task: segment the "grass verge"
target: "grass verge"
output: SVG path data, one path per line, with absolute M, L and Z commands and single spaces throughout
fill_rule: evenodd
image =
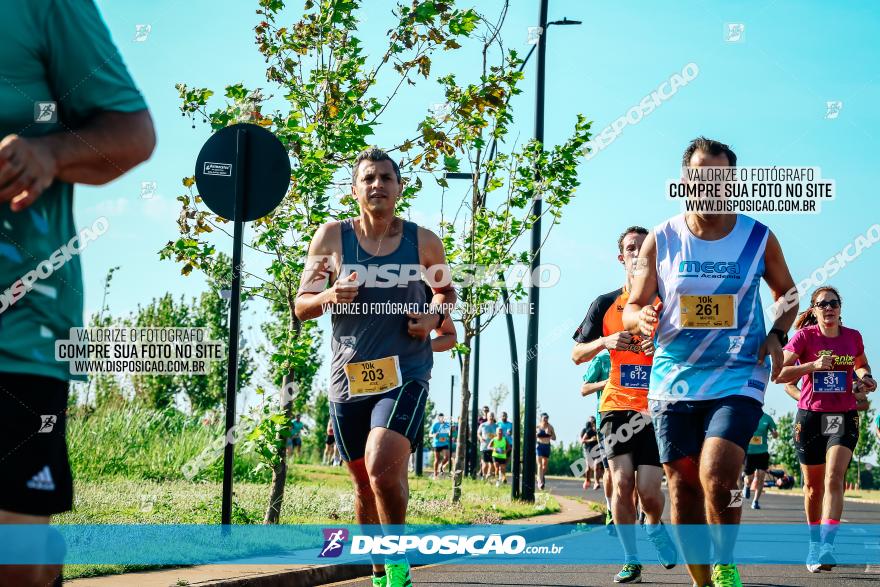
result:
M 114 478 L 101 481 L 76 482 L 74 510 L 52 518 L 55 524 L 219 524 L 222 484 L 215 482 L 157 481 Z M 550 494 L 538 493 L 535 504 L 511 500 L 509 486 L 496 487 L 492 484 L 465 479 L 460 504 L 450 504 L 451 481 L 411 477 L 408 522 L 415 524 L 491 524 L 561 511 L 558 503 Z M 286 488 L 281 517 L 281 524 L 355 524 L 353 493 L 348 473 L 343 468 L 296 464 L 292 469 Z M 268 498 L 268 484 L 241 482 L 234 486 L 233 524 L 261 524 Z M 142 565 L 67 565 L 65 569 L 65 579 L 129 572 L 149 568 Z

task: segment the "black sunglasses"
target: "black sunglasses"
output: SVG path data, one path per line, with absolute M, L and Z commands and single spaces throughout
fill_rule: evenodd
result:
M 827 307 L 834 309 L 838 309 L 841 305 L 839 300 L 830 300 L 826 301 L 823 301 L 815 303 L 814 306 L 823 309 Z

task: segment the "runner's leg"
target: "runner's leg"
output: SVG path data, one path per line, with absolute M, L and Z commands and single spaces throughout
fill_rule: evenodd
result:
M 380 524 L 375 495 L 372 489 L 364 458 L 361 458 L 355 461 L 346 463 L 355 488 L 355 516 L 358 524 L 371 526 Z M 381 560 L 373 559 L 373 572 L 384 573 L 384 565 Z
M 766 477 L 766 470 L 759 469 L 755 471 L 754 477 L 756 486 L 755 489 L 754 501 L 757 502 L 762 494 L 763 493 L 765 477 Z
M 604 466 L 600 464 L 601 470 L 602 472 L 601 477 L 603 481 L 603 490 L 606 500 L 606 506 L 610 509 L 611 500 L 613 499 L 613 483 L 611 480 L 611 475 L 609 471 L 606 475 Z
M 698 466 L 699 456 L 695 455 L 678 459 L 664 464 L 670 501 L 671 522 L 678 527 L 682 552 L 686 561 L 691 560 L 704 561 L 709 559 L 709 536 L 705 531 L 706 517 L 704 495 Z M 707 564 L 686 563 L 689 574 L 696 585 L 711 585 L 711 567 Z M 693 528 L 684 530 L 683 525 L 689 525 Z
M 665 501 L 662 491 L 662 480 L 663 470 L 656 466 L 640 465 L 636 473 L 636 487 L 642 511 L 646 514 L 647 523 L 653 525 L 660 523 Z
M 380 522 L 384 525 L 404 525 L 408 498 L 407 464 L 411 449 L 410 441 L 400 433 L 384 428 L 373 428 L 368 437 L 365 460 L 366 469 L 369 475 L 369 484 L 375 497 L 376 508 Z
M 613 485 L 612 510 L 613 518 L 618 529 L 618 533 L 625 555 L 625 563 L 637 563 L 638 557 L 635 532 L 636 514 L 633 496 L 636 487 L 635 478 L 635 473 L 631 454 L 616 455 L 609 460 L 610 474 Z
M 844 505 L 845 474 L 853 455 L 850 449 L 841 445 L 834 445 L 827 450 L 827 459 L 824 474 L 824 499 L 822 503 L 822 520 L 840 520 Z
M 61 565 L 2 565 L 0 569 L 0 585 L 8 585 L 18 587 L 45 587 L 52 585 L 63 569 Z M 29 525 L 33 524 L 46 525 L 50 524 L 50 517 L 29 515 L 0 510 L 0 524 Z M 47 540 L 46 549 L 50 547 Z
M 700 476 L 706 497 L 705 502 L 707 520 L 710 526 L 721 526 L 714 529 L 715 537 L 716 559 L 723 564 L 733 564 L 733 553 L 737 532 L 736 526 L 740 523 L 742 511 L 741 503 L 732 508 L 732 491 L 739 491 L 739 482 L 740 464 L 745 456 L 743 448 L 728 440 L 717 437 L 708 437 L 705 442 L 701 457 Z
M 819 464 L 811 465 L 801 464 L 801 469 L 804 482 L 804 507 L 810 534 L 809 553 L 807 557 L 807 567 L 810 572 L 819 572 L 818 554 L 821 537 L 821 523 L 825 486 L 825 464 Z
M 804 480 L 804 504 L 805 512 L 808 524 L 814 524 L 818 525 L 821 521 L 825 489 L 825 464 L 811 465 L 806 465 L 802 464 L 801 468 Z

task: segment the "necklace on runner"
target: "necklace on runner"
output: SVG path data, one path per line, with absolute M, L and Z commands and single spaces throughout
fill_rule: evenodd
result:
M 358 250 L 356 250 L 356 262 L 368 261 L 378 256 L 381 251 L 381 245 L 384 238 L 388 232 L 395 219 L 396 218 L 392 217 L 391 221 L 387 224 L 385 230 L 382 235 L 381 235 L 377 246 L 377 250 L 376 254 L 370 256 L 364 259 L 360 259 L 359 252 L 362 248 L 358 242 Z M 367 237 L 366 233 L 367 232 L 363 231 L 365 238 Z

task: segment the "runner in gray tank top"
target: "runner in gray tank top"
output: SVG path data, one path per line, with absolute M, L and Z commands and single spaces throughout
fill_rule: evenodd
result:
M 441 325 L 456 299 L 440 238 L 430 231 L 394 216 L 395 206 L 403 188 L 397 164 L 382 151 L 374 148 L 361 153 L 354 162 L 352 192 L 358 202 L 361 214 L 356 218 L 322 224 L 313 237 L 296 302 L 296 316 L 301 320 L 314 319 L 329 311 L 332 317 L 330 412 L 338 448 L 349 469 L 354 484 L 356 517 L 359 524 L 404 525 L 409 495 L 407 477 L 409 455 L 419 444 L 432 364 L 430 332 Z M 406 559 L 374 561 L 373 586 L 412 585 Z M 432 286 L 431 300 L 424 289 L 421 268 L 427 268 L 425 277 Z

